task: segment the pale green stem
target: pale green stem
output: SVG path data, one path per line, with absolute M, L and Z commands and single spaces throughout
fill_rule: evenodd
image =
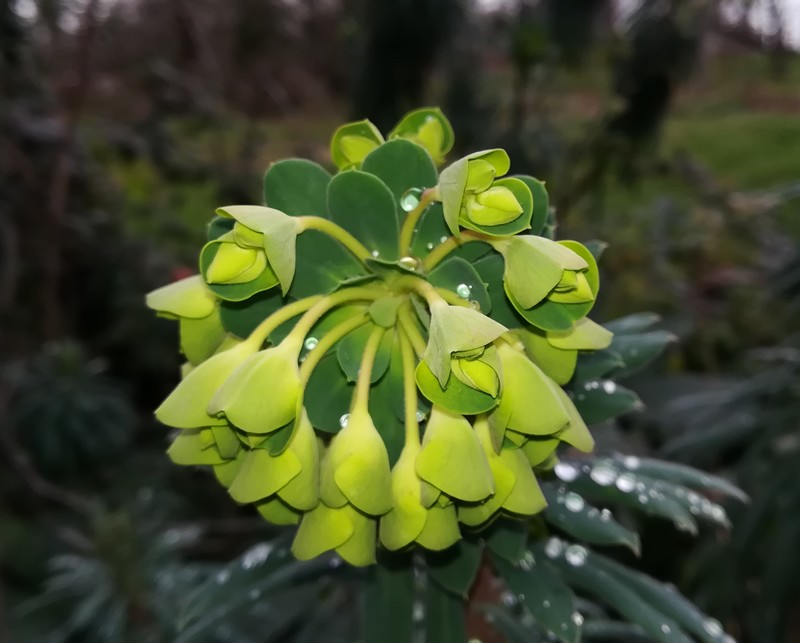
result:
M 398 314 L 398 320 L 401 328 L 411 343 L 418 357 L 422 357 L 426 349 L 426 341 L 418 329 L 414 320 L 410 305 L 406 304 L 399 309 Z
M 357 314 L 338 324 L 322 337 L 314 348 L 309 351 L 299 370 L 300 380 L 303 386 L 307 384 L 314 370 L 321 360 L 336 343 L 351 332 L 369 321 L 369 316 L 366 312 L 361 314 Z
M 351 409 L 351 413 L 357 410 L 361 411 L 368 412 L 368 403 L 372 372 L 376 356 L 381 340 L 386 329 L 377 325 L 371 333 L 365 346 L 360 365 Z
M 469 301 L 461 297 L 455 293 L 451 291 L 444 288 L 436 288 L 436 293 L 440 296 L 449 304 L 464 307 L 471 307 Z
M 260 346 L 277 327 L 298 315 L 310 309 L 323 300 L 323 296 L 317 295 L 298 300 L 283 307 L 268 317 L 258 325 L 250 335 L 247 341 L 251 341 Z
M 340 243 L 363 263 L 364 261 L 372 256 L 369 250 L 345 229 L 331 221 L 322 217 L 310 216 L 297 217 L 300 221 L 301 231 L 310 230 L 316 230 L 322 232 Z
M 405 415 L 405 445 L 409 448 L 420 445 L 419 424 L 417 420 L 418 396 L 415 378 L 415 357 L 411 342 L 404 331 L 400 331 L 399 338 L 403 370 L 404 405 Z
M 306 336 L 311 330 L 316 322 L 326 313 L 337 306 L 352 301 L 374 300 L 386 293 L 372 288 L 361 287 L 363 288 L 350 288 L 338 291 L 324 297 L 308 310 L 297 323 L 284 341 L 294 343 L 299 351 Z
M 410 254 L 413 236 L 417 225 L 422 215 L 429 205 L 431 205 L 435 199 L 435 189 L 429 188 L 422 193 L 419 203 L 416 208 L 407 214 L 402 226 L 399 239 L 399 247 L 401 256 L 405 256 Z
M 492 245 L 496 242 L 510 238 L 511 237 L 493 237 L 475 231 L 467 230 L 462 230 L 460 239 L 456 237 L 452 236 L 433 249 L 423 260 L 423 270 L 430 271 L 452 252 L 462 246 L 468 243 L 481 241 Z

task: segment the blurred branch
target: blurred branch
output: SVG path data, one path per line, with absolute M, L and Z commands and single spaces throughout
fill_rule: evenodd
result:
M 59 487 L 42 476 L 33 465 L 29 457 L 15 439 L 13 428 L 10 421 L 9 402 L 11 396 L 8 384 L 0 381 L 0 417 L 4 418 L 4 422 L 0 427 L 0 453 L 4 453 L 11 466 L 32 492 L 43 499 L 85 516 L 89 516 L 92 512 L 93 506 L 89 500 L 69 490 Z
M 90 0 L 82 16 L 75 62 L 76 74 L 76 85 L 68 90 L 63 102 L 64 113 L 62 119 L 64 124 L 62 138 L 56 153 L 53 173 L 48 191 L 50 196 L 46 209 L 47 221 L 44 227 L 44 238 L 42 262 L 43 271 L 42 308 L 44 323 L 44 334 L 47 339 L 56 339 L 62 332 L 62 323 L 59 291 L 61 279 L 61 228 L 67 205 L 70 185 L 70 174 L 77 128 L 91 82 L 91 54 L 96 32 L 97 23 L 96 16 L 98 0 Z

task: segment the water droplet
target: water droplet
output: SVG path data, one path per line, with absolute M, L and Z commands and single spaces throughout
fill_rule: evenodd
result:
M 549 600 L 545 599 L 542 604 L 544 608 L 549 608 L 551 607 L 551 603 Z
M 474 310 L 479 311 L 480 309 L 480 303 L 476 300 L 470 300 L 469 303 L 470 307 Z
M 241 564 L 243 569 L 251 569 L 264 563 L 272 552 L 273 546 L 267 543 L 260 543 L 251 548 L 243 555 Z
M 572 615 L 572 619 L 575 624 L 579 627 L 583 625 L 584 621 L 584 617 L 578 612 L 574 612 Z
M 704 621 L 703 625 L 703 629 L 711 636 L 718 637 L 723 634 L 723 629 L 719 621 L 713 618 L 709 618 Z
M 338 556 L 334 556 L 329 562 L 329 566 L 334 569 L 341 567 L 343 563 L 342 559 Z
M 633 474 L 628 473 L 624 473 L 617 478 L 616 483 L 617 488 L 624 493 L 628 493 L 634 490 L 636 485 L 636 480 Z
M 601 512 L 600 516 L 600 520 L 604 522 L 607 522 L 611 520 L 613 516 L 610 510 L 606 508 L 604 508 Z
M 340 417 L 339 421 L 340 427 L 345 428 L 347 425 L 349 421 L 350 415 L 349 413 L 345 413 Z
M 638 494 L 638 499 L 640 503 L 644 504 L 648 503 L 649 499 L 647 494 Z
M 534 567 L 535 563 L 535 558 L 531 552 L 526 552 L 524 556 L 519 563 L 520 568 L 526 571 L 530 571 Z
M 610 380 L 605 380 L 602 385 L 604 392 L 608 394 L 612 394 L 616 391 L 617 387 L 616 383 Z
M 624 466 L 630 469 L 634 470 L 639 468 L 641 464 L 640 458 L 636 456 L 626 456 L 623 460 Z
M 416 415 L 416 420 L 418 423 L 423 422 L 426 418 L 426 414 L 421 410 L 417 410 Z
M 584 499 L 578 494 L 573 492 L 569 492 L 565 497 L 565 505 L 568 510 L 574 512 L 579 512 L 584 508 L 585 504 Z
M 400 259 L 399 262 L 401 265 L 410 270 L 415 271 L 419 268 L 419 262 L 416 258 L 409 256 L 405 256 Z
M 545 554 L 549 557 L 554 559 L 559 557 L 562 553 L 564 548 L 564 544 L 559 538 L 551 537 L 547 542 L 545 546 Z
M 723 507 L 717 504 L 716 504 L 711 507 L 710 511 L 710 515 L 715 521 L 720 522 L 724 522 L 728 519 L 725 511 Z
M 248 598 L 251 600 L 255 600 L 259 599 L 261 595 L 261 591 L 255 588 L 251 589 L 248 593 Z
M 230 578 L 231 574 L 228 569 L 219 570 L 215 576 L 215 581 L 219 584 L 225 584 Z
M 501 602 L 507 607 L 514 607 L 517 603 L 517 599 L 512 593 L 508 592 L 504 592 L 501 596 Z
M 440 243 L 444 243 L 449 237 L 446 235 L 444 235 L 440 237 Z
M 423 621 L 424 615 L 424 605 L 418 601 L 413 604 L 412 617 L 415 623 L 419 623 Z
M 377 258 L 381 255 L 380 254 L 378 250 L 373 250 L 372 253 L 371 252 L 373 258 Z
M 430 242 L 426 245 L 426 247 L 428 250 L 432 250 L 434 247 L 434 243 Z
M 607 462 L 598 462 L 592 469 L 590 475 L 591 479 L 600 486 L 608 486 L 614 483 L 618 475 L 617 469 Z
M 666 624 L 662 624 L 660 629 L 664 634 L 668 634 L 671 632 L 671 628 L 668 624 L 664 623 Z
M 304 346 L 306 350 L 310 351 L 317 347 L 319 342 L 317 338 L 313 337 L 307 337 L 304 342 Z
M 581 545 L 572 544 L 565 550 L 565 559 L 569 564 L 577 567 L 585 564 L 588 554 L 586 548 Z
M 460 298 L 468 299 L 471 293 L 471 288 L 467 283 L 462 283 L 457 286 L 456 292 Z
M 406 212 L 410 212 L 416 208 L 419 204 L 423 190 L 418 188 L 409 188 L 400 198 L 400 208 Z
M 554 470 L 557 477 L 562 480 L 568 482 L 575 480 L 579 474 L 578 468 L 567 462 L 560 462 L 555 465 Z

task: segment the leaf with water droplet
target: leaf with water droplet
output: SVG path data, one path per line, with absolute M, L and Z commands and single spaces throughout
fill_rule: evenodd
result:
M 592 595 L 601 602 L 610 606 L 632 622 L 641 626 L 645 632 L 655 640 L 664 643 L 692 643 L 691 639 L 682 630 L 679 623 L 653 606 L 640 595 L 638 591 L 627 583 L 611 574 L 596 563 L 598 555 L 588 552 L 585 562 L 578 566 L 572 565 L 562 558 L 555 559 L 553 562 L 562 577 L 569 585 Z M 536 544 L 535 553 L 540 552 L 543 546 Z
M 588 388 L 578 386 L 573 397 L 574 404 L 587 424 L 596 424 L 619 416 L 632 411 L 640 410 L 644 407 L 638 395 L 629 389 L 616 385 L 612 380 L 602 380 L 597 387 Z M 609 385 L 605 386 L 606 381 Z
M 706 643 L 718 643 L 722 630 L 708 626 L 709 618 L 690 601 L 673 588 L 671 589 L 655 579 L 640 572 L 631 569 L 599 554 L 593 554 L 593 563 L 600 570 L 604 571 L 625 584 L 651 605 L 675 621 L 687 631 Z
M 373 324 L 366 324 L 349 333 L 337 345 L 337 356 L 340 365 L 349 381 L 353 382 L 357 381 L 365 348 L 372 331 L 377 327 Z M 382 377 L 389 365 L 393 336 L 393 332 L 386 332 L 381 339 L 375 358 L 370 379 L 370 383 L 375 383 Z
M 640 540 L 638 534 L 626 528 L 611 518 L 605 519 L 598 509 L 584 503 L 576 510 L 571 510 L 567 503 L 570 498 L 568 494 L 575 493 L 564 490 L 560 486 L 547 483 L 542 485 L 542 489 L 548 501 L 548 507 L 544 513 L 545 519 L 552 524 L 568 534 L 582 541 L 599 545 L 624 545 L 638 556 L 640 552 Z
M 471 263 L 460 257 L 450 257 L 437 266 L 429 275 L 429 281 L 435 286 L 455 292 L 461 297 L 478 301 L 482 313 L 488 315 L 491 309 L 491 300 L 485 284 Z M 458 288 L 463 284 L 466 288 L 466 295 L 459 293 Z
M 540 624 L 551 632 L 563 643 L 577 643 L 580 639 L 580 627 L 572 620 L 572 615 L 575 611 L 575 598 L 572 592 L 542 555 L 536 556 L 536 563 L 527 571 L 520 566 L 516 566 L 501 558 L 492 555 L 492 563 L 499 576 L 504 580 L 510 590 L 521 598 L 522 602 Z

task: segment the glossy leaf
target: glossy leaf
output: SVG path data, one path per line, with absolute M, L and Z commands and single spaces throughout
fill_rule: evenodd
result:
M 277 209 L 291 216 L 316 216 L 328 218 L 327 203 L 327 190 L 331 177 L 330 173 L 318 164 L 304 159 L 286 159 L 272 164 L 265 173 L 263 185 L 264 201 L 267 206 Z
M 439 264 L 428 276 L 430 283 L 437 287 L 444 288 L 457 294 L 465 299 L 477 302 L 480 311 L 484 314 L 489 314 L 491 310 L 491 300 L 485 285 L 471 263 L 460 257 L 451 257 Z M 467 294 L 466 298 L 463 293 Z
M 426 552 L 425 557 L 430 578 L 439 584 L 446 590 L 466 599 L 469 591 L 477 575 L 482 557 L 482 547 L 477 543 L 462 539 L 455 545 L 443 551 L 437 552 Z

